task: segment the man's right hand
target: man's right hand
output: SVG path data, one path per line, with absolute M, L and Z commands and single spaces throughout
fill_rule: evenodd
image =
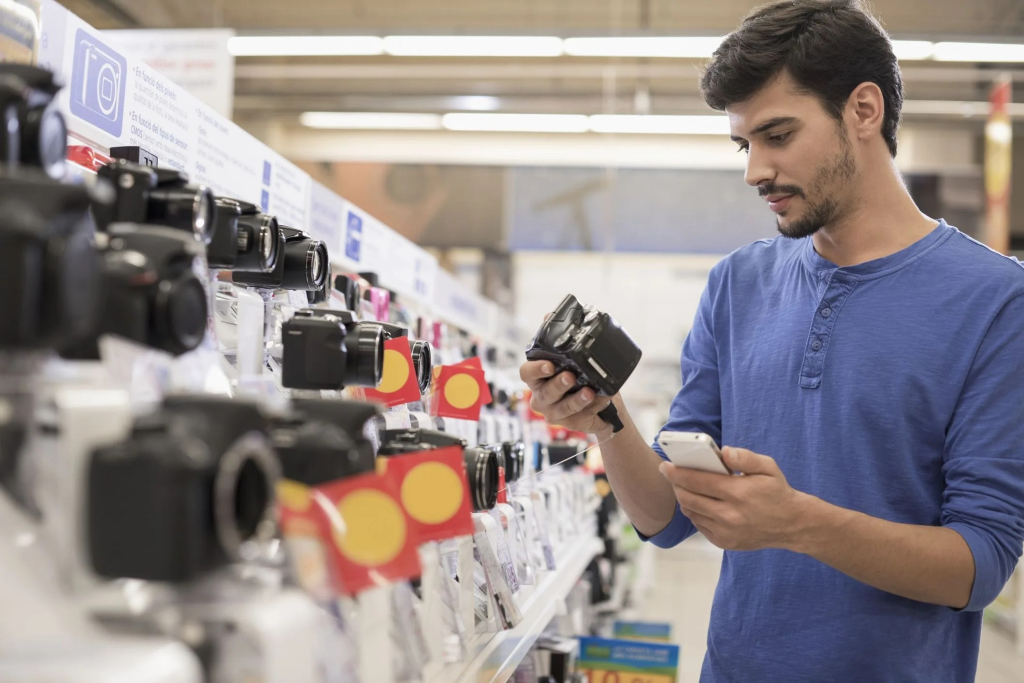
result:
M 555 367 L 551 361 L 528 361 L 520 367 L 520 377 L 532 391 L 531 409 L 543 415 L 548 424 L 562 426 L 572 430 L 595 434 L 610 433 L 612 427 L 599 417 L 598 413 L 612 402 L 611 398 L 596 395 L 594 390 L 586 387 L 574 394 L 566 395 L 566 392 L 574 386 L 576 379 L 572 372 L 565 371 L 555 375 Z

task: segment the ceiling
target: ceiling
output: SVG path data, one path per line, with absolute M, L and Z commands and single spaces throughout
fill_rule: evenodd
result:
M 479 106 L 481 100 L 463 99 L 466 95 L 491 96 L 503 111 L 557 113 L 700 113 L 705 110 L 697 89 L 697 61 L 684 59 L 500 58 L 408 58 L 383 56 L 330 58 L 239 58 L 236 66 L 235 119 L 244 126 L 277 121 L 291 125 L 307 110 L 374 111 L 448 111 Z M 69 9 L 98 28 L 152 28 L 229 27 L 243 34 L 292 33 L 342 33 L 372 35 L 406 34 L 671 35 L 721 34 L 730 31 L 758 1 L 746 0 L 426 0 L 61 0 Z M 1024 34 L 1024 0 L 875 0 L 874 6 L 892 35 L 899 38 L 956 39 L 1016 38 Z M 917 63 L 904 66 L 908 100 L 985 100 L 994 70 L 984 66 Z M 1024 64 L 1015 74 L 1024 79 Z

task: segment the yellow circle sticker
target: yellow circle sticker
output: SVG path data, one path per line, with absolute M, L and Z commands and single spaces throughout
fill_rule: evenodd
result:
M 310 508 L 311 502 L 310 491 L 308 487 L 300 483 L 290 480 L 282 480 L 277 483 L 276 490 L 277 498 L 280 505 L 289 510 L 297 512 L 305 512 Z
M 341 552 L 350 560 L 360 565 L 372 567 L 383 565 L 393 560 L 401 551 L 406 539 L 406 523 L 401 509 L 391 497 L 375 489 L 357 490 L 345 497 L 336 505 L 345 525 L 343 529 L 335 529 L 334 536 Z
M 475 378 L 467 374 L 456 374 L 445 383 L 444 394 L 446 401 L 457 409 L 465 409 L 474 405 L 479 398 L 480 394 L 479 386 Z
M 404 356 L 399 352 L 392 349 L 387 349 L 384 355 L 384 368 L 382 378 L 380 383 L 377 387 L 378 391 L 389 394 L 399 391 L 406 383 L 410 373 L 409 364 Z
M 448 520 L 457 512 L 463 501 L 463 486 L 458 474 L 447 465 L 437 462 L 427 462 L 416 466 L 406 475 L 402 483 L 400 494 L 403 506 L 412 518 L 424 524 L 439 524 Z

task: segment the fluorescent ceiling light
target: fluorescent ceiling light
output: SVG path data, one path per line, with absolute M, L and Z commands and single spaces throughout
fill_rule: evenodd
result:
M 442 124 L 446 129 L 456 131 L 530 132 L 551 133 L 583 133 L 589 129 L 588 116 L 569 114 L 533 114 L 489 113 L 448 113 L 443 116 Z
M 426 113 L 400 113 L 390 112 L 382 113 L 360 112 L 304 112 L 300 118 L 302 125 L 313 128 L 347 129 L 436 130 L 441 128 L 441 115 Z
M 234 36 L 228 39 L 228 51 L 235 56 L 336 56 L 379 55 L 384 53 L 383 39 L 373 36 Z
M 449 107 L 456 110 L 477 111 L 494 111 L 501 108 L 501 100 L 499 97 L 482 95 L 466 95 L 464 96 L 454 96 L 446 98 Z
M 925 60 L 929 59 L 933 56 L 934 48 L 934 43 L 927 41 L 893 40 L 892 45 L 894 53 L 898 60 Z
M 481 57 L 553 57 L 562 55 L 562 39 L 557 37 L 535 36 L 388 36 L 383 39 L 384 49 L 387 53 L 396 56 Z
M 593 115 L 589 117 L 590 131 L 601 133 L 718 135 L 728 135 L 730 131 L 728 117 L 720 115 L 697 116 L 673 115 Z
M 565 39 L 563 45 L 565 54 L 576 56 L 604 57 L 709 58 L 724 38 L 720 37 L 579 37 Z
M 992 43 L 939 42 L 935 45 L 934 59 L 941 61 L 974 62 L 991 62 L 995 63 L 1016 62 L 1024 62 L 1024 44 Z

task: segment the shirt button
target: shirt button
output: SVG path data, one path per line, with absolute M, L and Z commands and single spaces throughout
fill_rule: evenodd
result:
M 819 351 L 822 347 L 822 343 L 819 339 L 815 339 L 811 344 L 811 347 L 813 351 Z
M 832 309 L 826 306 L 826 307 L 821 310 L 821 313 L 822 317 L 826 318 L 830 317 L 832 313 Z

